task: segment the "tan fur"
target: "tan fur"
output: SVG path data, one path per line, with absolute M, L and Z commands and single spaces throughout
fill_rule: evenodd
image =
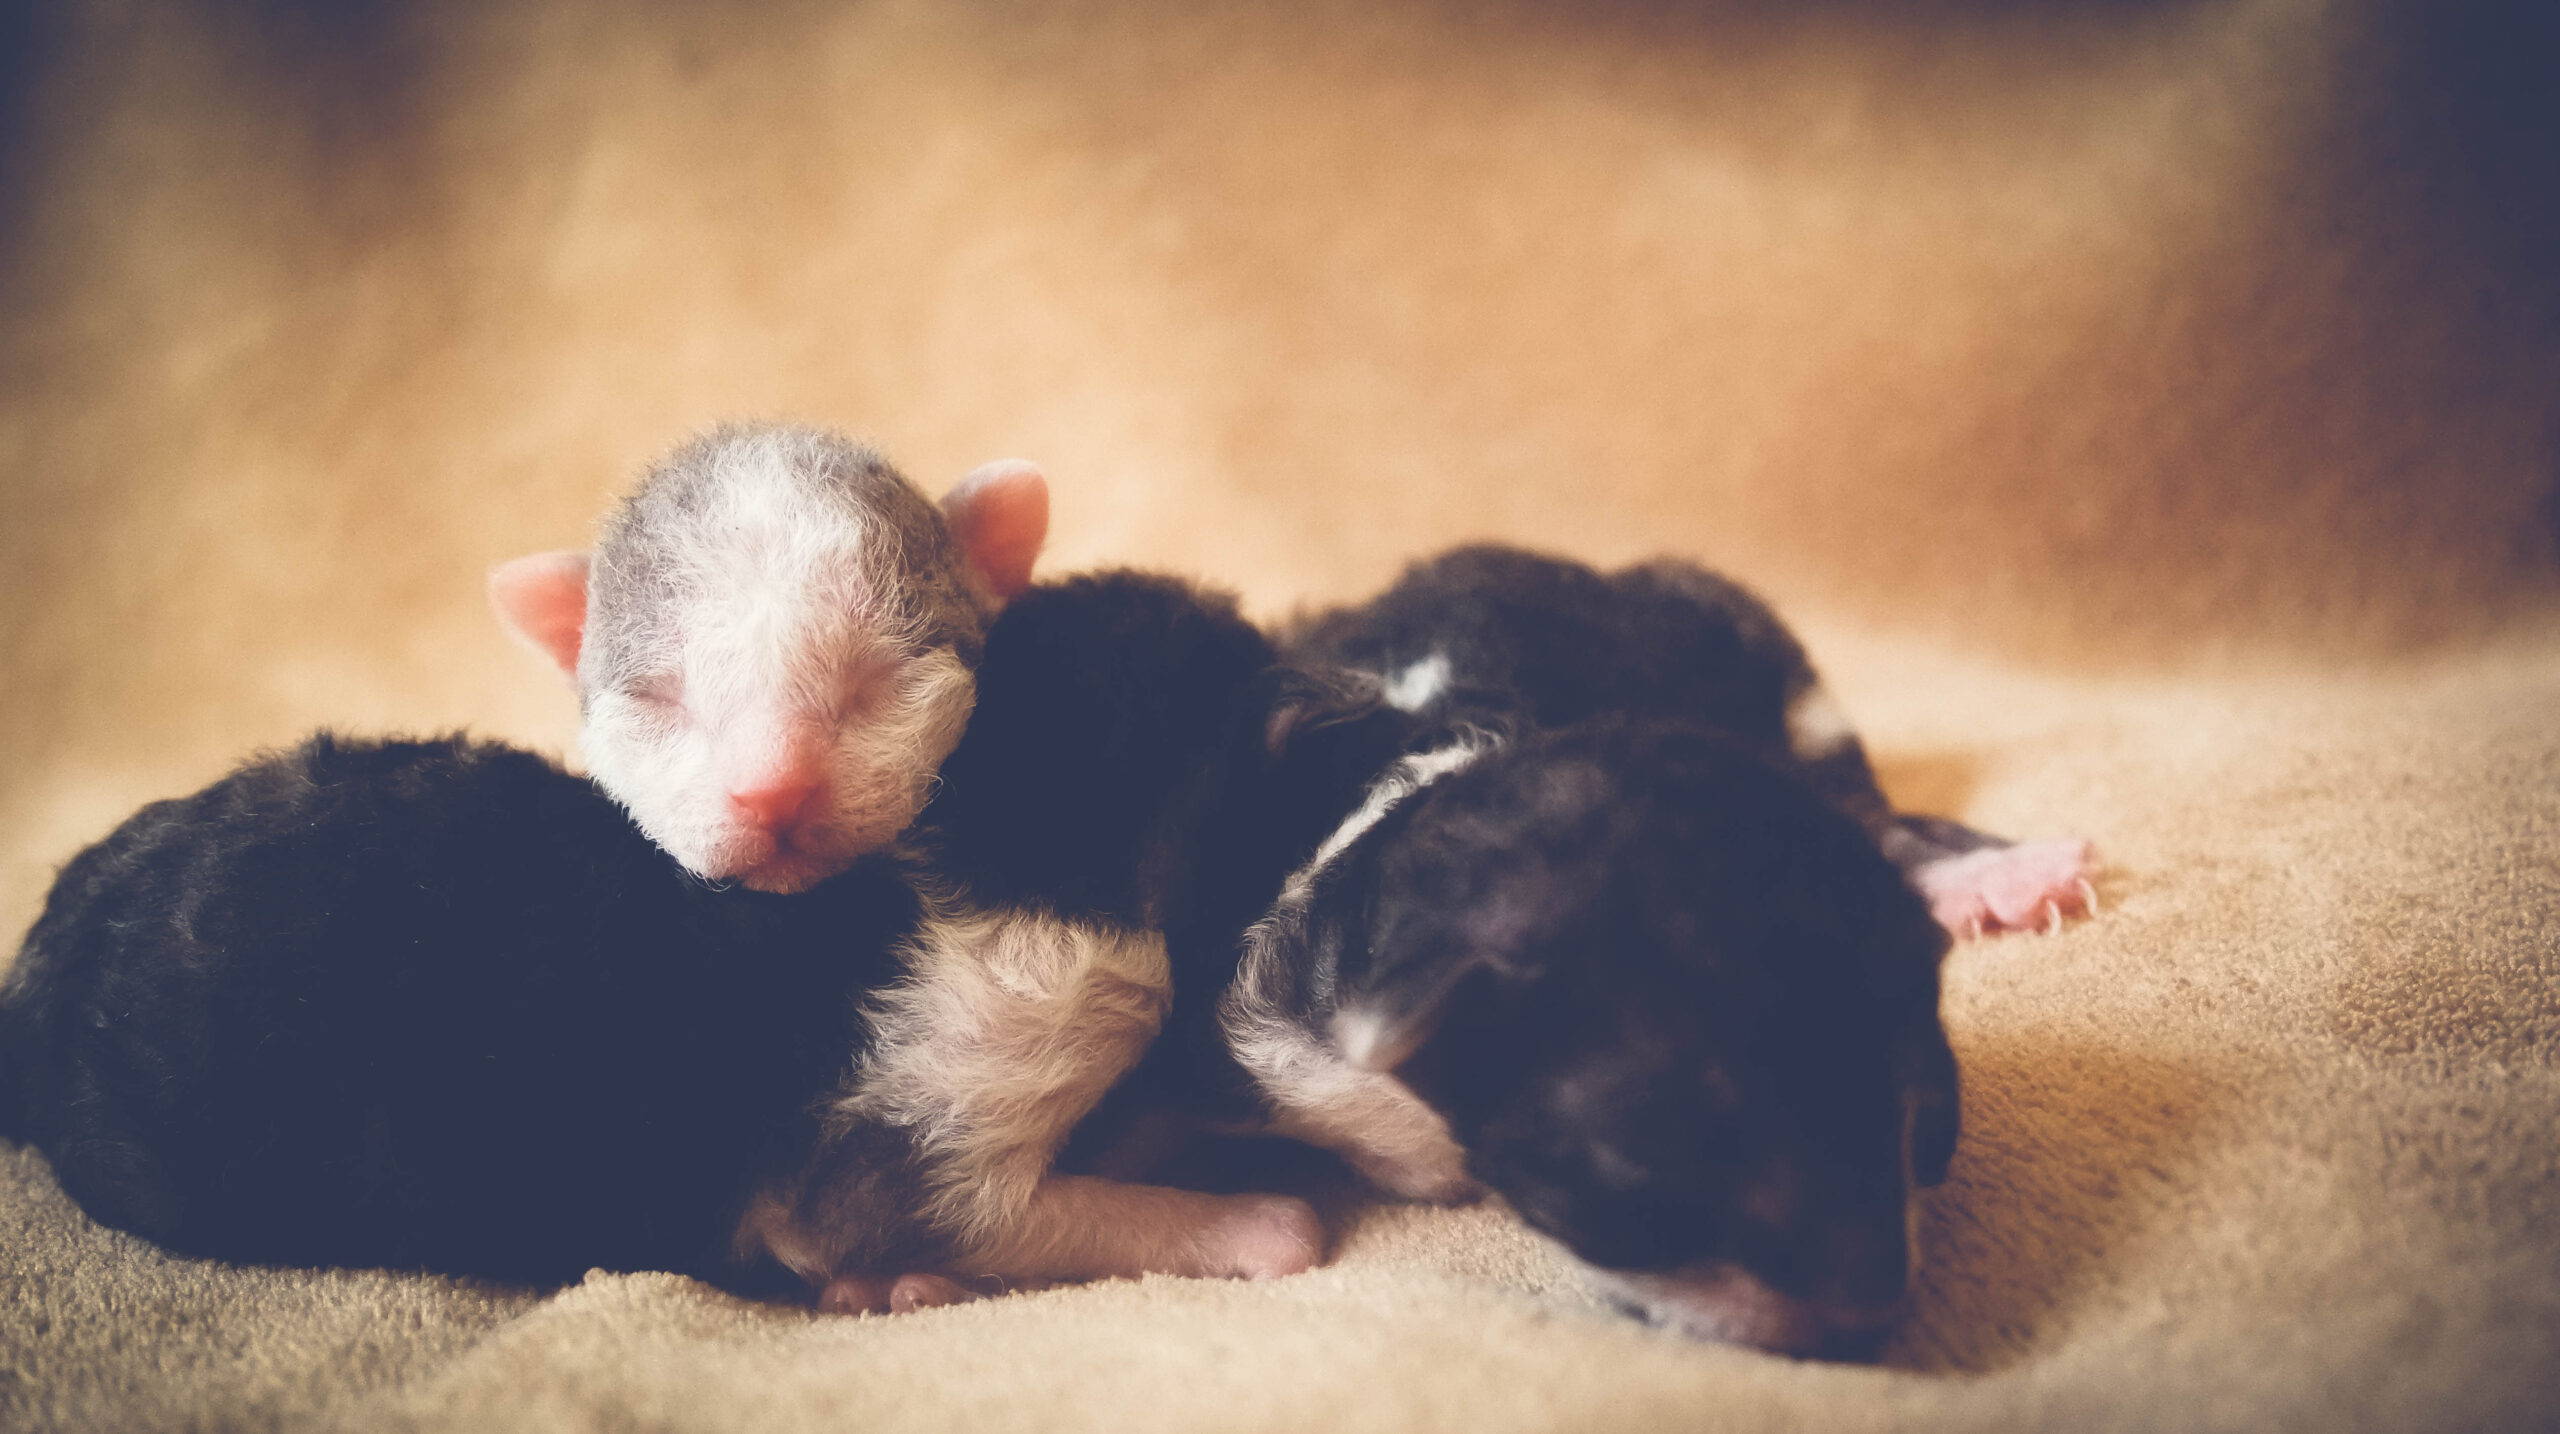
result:
M 222 1268 L 149 1256 L 81 1218 L 30 1153 L 0 1161 L 10 1300 L 0 1314 L 0 1398 L 21 1427 L 834 1430 L 854 1423 L 1127 1431 L 2273 1429 L 2553 1428 L 2560 1014 L 2552 993 L 2560 638 L 2367 663 L 2373 649 L 2545 609 L 2559 390 L 2537 172 L 2560 96 L 2519 49 L 2462 40 L 2499 6 L 2400 0 L 1724 5 L 621 5 L 246 6 L 35 5 L 10 217 L 0 704 L 0 910 L 22 931 L 63 858 L 131 811 L 311 728 L 477 732 L 565 750 L 575 722 L 555 683 L 491 629 L 472 576 L 500 557 L 580 542 L 611 493 L 675 431 L 749 412 L 865 425 L 923 477 L 1019 449 L 1060 473 L 1058 565 L 1176 564 L 1242 590 L 1258 613 L 1366 596 L 1411 556 L 1476 536 L 1539 542 L 1606 565 L 1671 550 L 1735 571 L 1818 638 L 1827 677 L 1916 805 L 2001 830 L 2090 829 L 2126 872 L 2102 920 L 1949 962 L 1967 1136 L 1890 1372 L 1692 1350 L 1601 1317 L 1569 1272 L 1490 1212 L 1357 1212 L 1336 1270 L 1266 1292 L 1156 1280 L 903 1321 L 808 1326 L 657 1274 L 600 1276 L 554 1296 L 415 1276 Z
M 1137 1058 L 1160 1027 L 1172 995 L 1162 937 L 1019 911 L 955 911 L 932 916 L 910 946 L 908 978 L 875 999 L 868 1013 L 876 1038 L 839 1113 L 911 1130 L 931 1171 L 927 1219 L 968 1250 L 995 1247 L 1023 1216 L 1067 1132 Z
M 977 910 L 944 901 L 906 948 L 909 975 L 866 1009 L 874 1040 L 830 1114 L 828 1142 L 854 1136 L 865 1127 L 886 1130 L 922 1171 L 921 1208 L 862 1208 L 881 1192 L 811 1177 L 830 1165 L 823 1148 L 803 1173 L 758 1193 L 737 1227 L 732 1250 L 743 1259 L 765 1252 L 837 1300 L 841 1280 L 869 1289 L 898 1270 L 860 1269 L 855 1247 L 888 1230 L 887 1248 L 932 1249 L 948 1273 L 1015 1280 L 1084 1279 L 1162 1273 L 1201 1277 L 1268 1278 L 1307 1269 L 1323 1252 L 1322 1224 L 1302 1201 L 1278 1196 L 1223 1197 L 1051 1173 L 1051 1161 L 1070 1129 L 1139 1056 L 1160 1025 L 1171 996 L 1162 937 L 1020 910 Z M 931 1233 L 922 1242 L 897 1236 L 893 1228 L 911 1219 Z
M 960 1273 L 1033 1279 L 1133 1278 L 1152 1272 L 1199 1278 L 1271 1278 L 1306 1270 L 1322 1256 L 1323 1227 L 1305 1202 L 1281 1195 L 1222 1196 L 1080 1176 L 1052 1175 L 1041 1182 L 1002 1225 L 987 1227 L 960 1259 Z

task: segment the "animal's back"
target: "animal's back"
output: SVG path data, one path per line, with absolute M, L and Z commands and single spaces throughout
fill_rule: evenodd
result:
M 24 1133 L 48 1152 L 65 1187 L 94 1216 L 179 1251 L 247 1262 L 409 1266 L 530 1281 L 571 1278 L 589 1266 L 698 1266 L 747 1171 L 845 1057 L 853 990 L 885 969 L 889 944 L 913 913 L 904 885 L 874 865 L 799 899 L 713 891 L 691 881 L 591 785 L 521 751 L 463 741 L 356 743 L 325 737 L 243 768 L 192 797 L 151 805 L 64 868 L 0 1005 L 0 1036 L 18 1073 Z
M 1738 586 L 1691 564 L 1664 561 L 1605 574 L 1586 566 L 1501 545 L 1460 547 L 1409 567 L 1394 586 L 1369 603 L 1322 614 L 1293 637 L 1291 655 L 1378 673 L 1389 701 L 1411 710 L 1483 722 L 1559 727 L 1605 714 L 1641 712 L 1696 721 L 1767 745 L 1785 742 L 1788 706 L 1813 680 L 1802 649 L 1760 601 Z

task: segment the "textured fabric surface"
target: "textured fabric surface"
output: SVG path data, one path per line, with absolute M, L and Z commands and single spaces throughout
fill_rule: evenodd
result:
M 2259 1 L 1681 6 L 779 4 L 706 15 L 595 3 L 224 7 L 35 4 L 0 9 L 0 484 L 0 925 L 23 930 L 56 863 L 134 808 L 324 722 L 363 731 L 469 729 L 566 751 L 570 698 L 486 619 L 478 574 L 498 557 L 575 542 L 641 459 L 720 415 L 799 416 L 867 431 L 931 488 L 1000 453 L 1042 459 L 1058 492 L 1050 572 L 1111 560 L 1167 565 L 1239 587 L 1259 615 L 1369 591 L 1406 556 L 1470 537 L 1522 540 L 1606 562 L 1670 550 L 1729 568 L 1794 616 L 1900 799 L 2010 834 L 2091 836 L 2107 861 L 2103 914 L 2060 935 L 1962 946 L 1947 971 L 1967 1130 L 1949 1183 L 1926 1200 L 1920 1292 L 1883 1369 L 1811 1365 L 1684 1343 L 1623 1322 L 1498 1209 L 1347 1208 L 1327 1267 L 1266 1286 L 1147 1279 L 855 1321 L 737 1302 L 671 1276 L 603 1276 L 551 1293 L 361 1272 L 244 1271 L 170 1259 L 78 1217 L 35 1154 L 0 1145 L 0 1429 L 2538 1429 L 2560 1424 L 2560 630 L 2554 619 L 2560 288 L 2551 25 L 2500 6 Z

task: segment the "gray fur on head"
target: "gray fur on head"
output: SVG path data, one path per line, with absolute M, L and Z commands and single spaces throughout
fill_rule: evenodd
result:
M 577 673 L 591 772 L 653 838 L 697 873 L 771 890 L 798 890 L 891 838 L 913 818 L 968 717 L 987 623 L 1002 602 L 969 565 L 942 511 L 872 450 L 824 430 L 782 425 L 726 425 L 685 444 L 658 463 L 606 523 L 593 559 Z M 805 794 L 790 820 L 747 820 L 737 793 Z

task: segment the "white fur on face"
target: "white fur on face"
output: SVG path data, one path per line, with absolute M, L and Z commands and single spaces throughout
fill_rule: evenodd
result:
M 639 827 L 689 869 L 709 879 L 736 879 L 756 890 L 787 892 L 803 889 L 883 845 L 914 820 L 931 794 L 934 775 L 965 729 L 975 696 L 974 676 L 947 648 L 909 655 L 839 659 L 855 673 L 856 695 L 829 703 L 754 689 L 751 682 L 711 683 L 700 706 L 615 691 L 590 699 L 586 732 L 587 754 L 594 779 L 628 808 Z M 818 772 L 819 793 L 797 822 L 775 834 L 740 815 L 728 795 L 797 762 Z
M 778 893 L 803 889 L 885 843 L 914 819 L 930 794 L 934 772 L 958 741 L 976 696 L 972 672 L 948 646 L 928 645 L 904 584 L 917 557 L 896 532 L 811 482 L 789 437 L 748 435 L 716 448 L 694 504 L 655 518 L 644 543 L 650 580 L 635 587 L 646 621 L 611 621 L 591 610 L 588 632 L 617 645 L 582 661 L 586 757 L 595 780 L 628 808 L 641 829 L 696 874 Z M 781 784 L 813 786 L 808 804 L 789 822 L 770 828 L 740 810 L 731 795 Z
M 875 998 L 867 1012 L 874 1038 L 841 1109 L 846 1115 L 909 1129 L 929 1170 L 927 1219 L 968 1254 L 1001 1250 L 1020 1238 L 1052 1159 L 1069 1132 L 1153 1040 L 1171 1003 L 1170 974 L 1162 936 L 1009 909 L 941 912 L 930 917 L 907 948 L 908 977 Z

